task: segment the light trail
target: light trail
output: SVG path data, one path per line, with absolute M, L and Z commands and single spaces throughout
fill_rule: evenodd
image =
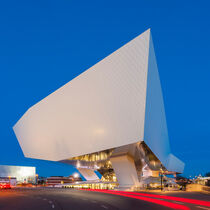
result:
M 132 192 L 118 191 L 114 191 L 112 192 L 117 192 L 122 193 L 136 195 L 149 197 L 156 198 L 165 199 L 169 200 L 178 201 L 186 203 L 189 203 L 198 205 L 210 207 L 210 203 L 209 201 L 205 201 L 201 200 L 191 199 L 179 197 L 170 196 L 160 195 L 145 193 L 138 193 Z
M 177 204 L 171 202 L 160 200 L 155 199 L 147 197 L 133 195 L 131 194 L 122 193 L 113 191 L 105 190 L 101 190 L 85 189 L 81 189 L 87 191 L 100 192 L 110 194 L 118 195 L 131 198 L 138 199 L 138 200 L 142 200 L 153 203 L 164 206 L 174 209 L 185 210 L 190 210 L 190 208 L 187 208 L 189 207 L 183 205 Z

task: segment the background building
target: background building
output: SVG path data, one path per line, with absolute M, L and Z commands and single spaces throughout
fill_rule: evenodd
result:
M 16 186 L 17 182 L 16 177 L 12 177 L 8 176 L 10 177 L 0 177 L 0 188 L 1 190 L 1 185 L 8 184 L 12 186 Z
M 82 181 L 81 177 L 77 176 L 79 177 L 70 176 L 68 177 L 60 176 L 50 176 L 52 177 L 48 177 L 46 180 L 46 184 L 49 185 L 57 185 L 61 184 L 64 185 L 80 181 Z
M 14 126 L 14 130 L 23 152 L 26 157 L 57 161 L 63 162 L 75 165 L 83 176 L 88 180 L 100 180 L 95 170 L 101 171 L 104 180 L 117 181 L 120 187 L 127 188 L 134 186 L 140 186 L 149 177 L 159 177 L 160 174 L 171 174 L 182 173 L 185 164 L 172 154 L 170 149 L 167 126 L 161 87 L 150 30 L 149 29 L 77 77 L 30 108 Z
M 13 184 L 13 180 L 15 180 L 14 182 L 16 185 L 16 181 L 18 183 L 35 183 L 36 181 L 36 169 L 35 167 L 21 166 L 14 166 L 4 165 L 0 165 L 0 179 L 3 180 L 7 180 L 11 181 L 12 186 Z

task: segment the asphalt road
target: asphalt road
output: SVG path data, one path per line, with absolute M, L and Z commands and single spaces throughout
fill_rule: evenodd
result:
M 7 210 L 49 210 L 47 209 L 54 210 L 52 209 L 59 210 L 120 210 L 146 210 L 150 209 L 167 210 L 172 208 L 164 206 L 160 204 L 154 203 L 150 201 L 141 200 L 137 199 L 131 197 L 127 197 L 122 195 L 118 195 L 101 192 L 97 192 L 78 190 L 70 189 L 48 188 L 20 188 L 22 189 L 0 190 L 0 209 Z M 197 193 L 170 193 L 169 196 L 173 196 L 210 201 L 210 196 Z M 210 210 L 210 207 L 204 205 L 193 204 L 177 201 L 170 201 L 170 205 L 173 206 L 173 204 L 182 206 L 188 209 L 195 209 L 199 210 L 203 209 Z M 164 199 L 152 198 L 161 202 L 169 201 Z

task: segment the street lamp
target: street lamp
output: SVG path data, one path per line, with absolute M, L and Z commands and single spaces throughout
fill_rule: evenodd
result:
M 161 182 L 161 192 L 163 189 L 162 185 L 163 179 L 163 174 L 162 163 L 161 166 L 160 170 Z
M 8 176 L 9 180 L 9 184 L 12 184 L 10 183 L 11 181 L 11 176 Z
M 36 176 L 36 186 L 38 183 L 38 174 L 34 175 Z
M 79 176 L 79 174 L 78 173 L 74 173 L 73 176 L 74 178 L 78 178 Z

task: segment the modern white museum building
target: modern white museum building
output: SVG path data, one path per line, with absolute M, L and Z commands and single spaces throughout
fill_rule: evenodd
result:
M 13 128 L 25 156 L 26 157 L 63 162 L 75 165 L 83 176 L 88 180 L 95 180 L 99 179 L 94 170 L 98 170 L 102 175 L 104 180 L 113 181 L 113 177 L 117 179 L 120 187 L 129 188 L 135 186 L 140 186 L 143 181 L 149 177 L 158 177 L 161 170 L 164 173 L 182 173 L 185 164 L 172 154 L 170 148 L 163 98 L 150 29 L 149 29 L 84 72 L 27 110 Z

